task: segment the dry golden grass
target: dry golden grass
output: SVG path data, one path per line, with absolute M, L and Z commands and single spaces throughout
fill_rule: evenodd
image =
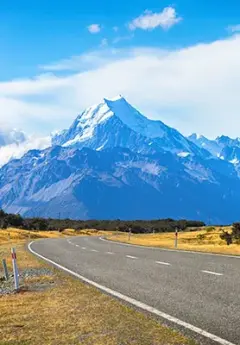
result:
M 0 297 L 0 345 L 37 345 L 41 344 L 48 345 L 123 345 L 177 345 L 194 344 L 192 340 L 187 339 L 179 333 L 159 324 L 156 320 L 124 305 L 110 297 L 103 294 L 94 288 L 87 285 L 58 271 L 52 276 L 31 277 L 25 280 L 24 285 L 31 287 L 32 283 L 46 284 L 48 288 L 41 291 L 35 290 L 25 290 L 18 294 Z M 25 250 L 23 239 L 21 238 L 11 242 L 0 243 L 0 257 L 7 257 L 11 246 L 17 247 L 18 263 L 20 270 L 27 267 L 48 267 Z
M 225 241 L 221 240 L 219 235 L 223 229 L 226 230 L 231 231 L 231 229 L 226 227 L 224 228 L 216 227 L 212 231 L 210 227 L 206 227 L 199 230 L 200 231 L 195 231 L 179 232 L 178 237 L 178 249 L 198 251 L 216 253 L 228 254 L 233 255 L 240 255 L 240 244 L 233 244 L 228 246 Z M 115 241 L 119 241 L 134 244 L 146 246 L 153 246 L 172 249 L 174 248 L 175 240 L 175 233 L 144 234 L 131 235 L 130 242 L 128 239 L 128 234 L 124 233 L 118 233 L 110 236 L 108 238 Z
M 76 231 L 72 229 L 66 229 L 62 232 L 56 231 L 31 231 L 13 228 L 9 228 L 5 230 L 0 229 L 0 244 L 5 243 L 15 243 L 16 241 L 20 241 L 24 242 L 24 241 L 29 239 L 29 240 L 45 238 L 63 238 L 69 236 L 79 236 L 83 235 L 94 236 L 100 236 L 107 233 L 111 235 L 111 232 L 106 232 L 93 229 L 88 229 L 84 230 Z

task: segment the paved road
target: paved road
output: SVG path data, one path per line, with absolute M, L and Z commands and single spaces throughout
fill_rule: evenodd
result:
M 197 335 L 197 339 L 203 344 L 215 344 L 219 343 L 223 345 L 240 344 L 240 258 L 228 257 L 223 256 L 172 251 L 123 245 L 91 237 L 75 237 L 68 239 L 41 240 L 32 243 L 31 248 L 39 254 L 97 283 L 134 299 L 165 313 L 219 337 L 216 342 Z

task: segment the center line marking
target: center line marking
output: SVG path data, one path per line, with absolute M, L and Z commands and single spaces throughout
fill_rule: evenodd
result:
M 113 255 L 115 253 L 111 252 L 106 252 L 106 254 Z
M 221 276 L 224 274 L 215 272 L 204 270 L 202 270 L 203 273 L 211 274 L 214 275 Z
M 92 285 L 108 294 L 109 294 L 135 306 L 156 315 L 194 332 L 200 335 L 210 339 L 216 342 L 221 345 L 237 345 L 227 340 L 206 331 L 202 329 L 161 311 L 157 309 L 142 302 L 125 295 L 93 281 L 71 270 L 48 258 L 40 254 L 33 250 L 31 246 L 32 246 L 34 242 L 28 244 L 29 251 L 34 254 L 40 258 L 67 272 L 87 283 Z
M 90 250 L 93 252 L 98 252 L 98 250 L 92 249 Z
M 84 250 L 87 248 L 85 247 L 80 247 Z
M 76 247 L 78 247 L 80 246 L 76 244 Z
M 156 261 L 156 263 L 163 265 L 170 266 L 171 264 L 166 262 Z
M 126 255 L 127 258 L 136 259 L 137 259 L 137 257 L 128 255 Z

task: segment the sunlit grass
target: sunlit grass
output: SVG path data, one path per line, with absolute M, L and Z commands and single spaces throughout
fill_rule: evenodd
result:
M 65 230 L 61 232 L 57 231 L 32 231 L 13 228 L 10 228 L 6 229 L 0 229 L 0 244 L 3 243 L 19 242 L 23 242 L 26 240 L 31 240 L 45 238 L 63 238 L 69 236 L 79 236 L 83 235 L 92 236 L 107 234 L 107 232 L 91 229 L 82 230 L 76 231 L 72 229 L 65 229 Z M 111 232 L 108 232 L 109 233 L 111 234 Z
M 223 229 L 232 232 L 230 227 L 221 228 L 223 227 L 206 227 L 196 231 L 178 232 L 178 249 L 199 251 L 217 253 L 240 255 L 240 244 L 233 244 L 228 246 L 225 241 L 220 238 L 220 234 Z M 175 233 L 142 234 L 132 234 L 129 242 L 129 235 L 126 233 L 117 233 L 107 237 L 110 239 L 123 242 L 146 246 L 153 246 L 167 248 L 171 249 L 175 248 Z

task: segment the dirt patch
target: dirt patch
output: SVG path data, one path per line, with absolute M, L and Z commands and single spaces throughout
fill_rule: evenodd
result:
M 55 281 L 54 278 L 54 271 L 44 267 L 42 268 L 27 268 L 22 271 L 19 271 L 19 277 L 20 287 L 19 292 L 34 291 L 42 291 L 51 287 L 54 286 Z M 12 294 L 16 293 L 14 285 L 14 277 L 11 271 L 8 281 L 2 276 L 0 271 L 0 296 L 3 295 Z

